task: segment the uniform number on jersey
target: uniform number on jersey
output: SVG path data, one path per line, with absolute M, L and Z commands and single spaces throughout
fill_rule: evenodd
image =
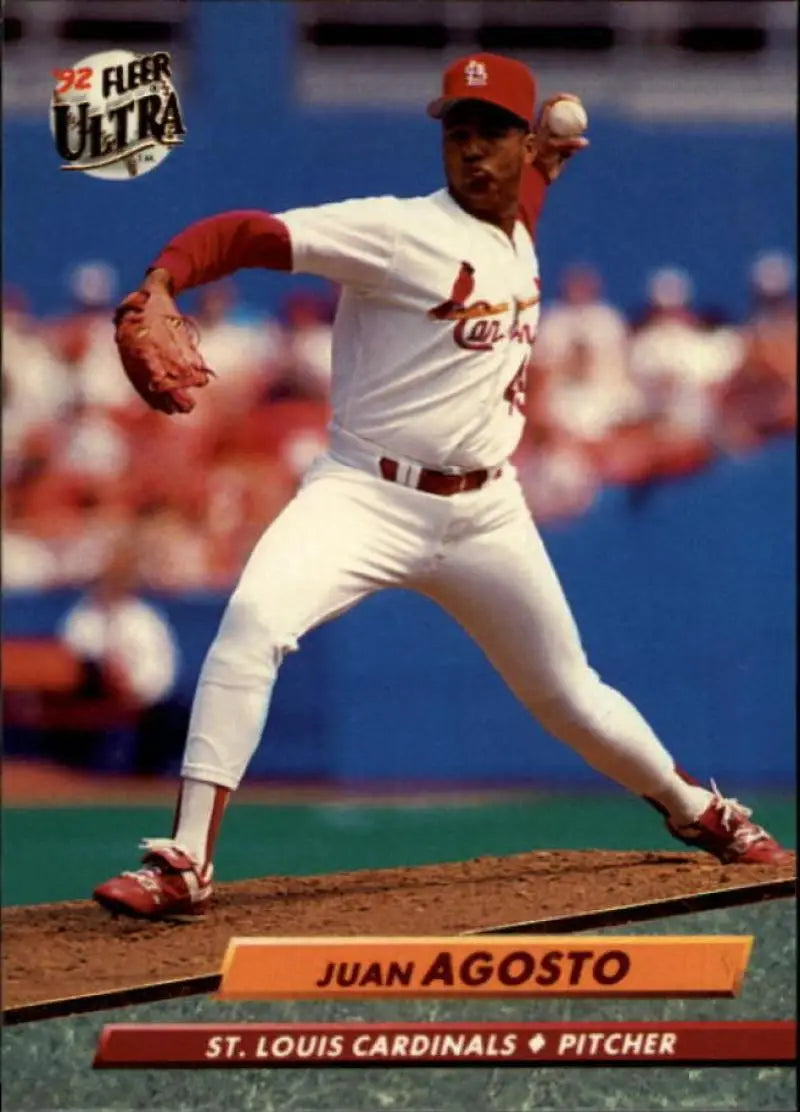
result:
M 524 415 L 526 398 L 526 386 L 528 358 L 526 357 L 521 363 L 514 376 L 504 391 L 503 397 L 509 404 L 509 413 L 513 413 L 515 409 Z

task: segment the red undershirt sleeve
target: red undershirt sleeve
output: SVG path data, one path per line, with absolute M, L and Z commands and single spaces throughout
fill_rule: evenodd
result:
M 223 213 L 195 222 L 170 240 L 152 263 L 150 269 L 163 268 L 169 272 L 175 294 L 195 286 L 214 281 L 243 268 L 262 268 L 288 271 L 292 270 L 292 250 L 289 230 L 283 222 L 267 212 L 255 210 L 241 210 Z
M 524 168 L 520 189 L 519 204 L 519 216 L 528 230 L 533 240 L 535 237 L 536 226 L 545 199 L 548 182 L 540 170 L 534 166 Z

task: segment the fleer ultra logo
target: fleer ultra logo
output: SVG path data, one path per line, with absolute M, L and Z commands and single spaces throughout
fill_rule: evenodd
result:
M 63 161 L 61 170 L 78 170 L 105 180 L 128 180 L 150 171 L 161 163 L 186 134 L 177 93 L 172 81 L 170 55 L 164 52 L 143 55 L 119 49 L 89 55 L 70 68 L 52 72 L 56 82 L 50 105 L 50 124 L 57 152 Z

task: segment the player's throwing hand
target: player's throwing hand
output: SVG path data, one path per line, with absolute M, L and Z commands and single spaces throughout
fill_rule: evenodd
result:
M 562 92 L 555 94 L 544 101 L 539 112 L 534 132 L 536 147 L 534 165 L 538 167 L 549 183 L 555 180 L 562 171 L 566 162 L 573 154 L 589 145 L 589 140 L 582 135 L 569 135 L 557 134 L 550 127 L 549 114 L 554 105 L 562 101 L 571 101 L 581 106 L 580 98 L 570 93 Z

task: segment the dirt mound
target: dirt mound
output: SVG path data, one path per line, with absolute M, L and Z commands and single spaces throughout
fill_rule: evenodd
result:
M 792 877 L 795 866 L 722 866 L 706 854 L 585 851 L 550 851 L 502 857 L 482 857 L 463 862 L 291 878 L 273 877 L 219 885 L 213 909 L 205 918 L 187 926 L 112 919 L 90 900 L 7 908 L 3 916 L 5 1009 L 57 998 L 218 972 L 229 937 L 236 935 L 414 935 L 451 934 L 517 922 L 526 922 Z

